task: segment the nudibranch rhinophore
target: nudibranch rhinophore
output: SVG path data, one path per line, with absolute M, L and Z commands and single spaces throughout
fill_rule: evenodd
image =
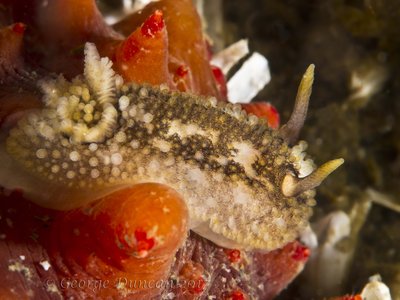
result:
M 274 250 L 295 239 L 307 225 L 315 203 L 313 190 L 327 176 L 343 163 L 342 159 L 333 160 L 314 170 L 313 161 L 306 158 L 304 141 L 292 147 L 305 120 L 313 79 L 313 64 L 308 68 L 300 84 L 293 114 L 287 124 L 279 130 L 272 130 L 261 120 L 244 112 L 240 106 L 218 102 L 215 98 L 201 97 L 185 93 L 169 91 L 165 86 L 158 87 L 124 83 L 121 77 L 113 71 L 111 60 L 100 57 L 94 44 L 86 43 L 84 74 L 69 82 L 61 76 L 54 80 L 44 80 L 41 85 L 45 107 L 26 116 L 10 131 L 0 150 L 0 184 L 8 188 L 20 188 L 34 201 L 40 205 L 61 210 L 79 207 L 117 190 L 145 182 L 154 182 L 168 185 L 180 193 L 188 205 L 190 229 L 221 246 L 231 248 Z

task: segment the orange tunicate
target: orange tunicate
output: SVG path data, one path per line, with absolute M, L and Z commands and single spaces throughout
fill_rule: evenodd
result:
M 275 129 L 279 128 L 280 122 L 280 116 L 278 112 L 274 106 L 267 102 L 252 102 L 254 103 L 242 104 L 242 108 L 248 113 L 254 114 L 258 117 L 266 120 L 268 124 L 268 126 L 274 129 Z
M 24 62 L 22 56 L 23 39 L 26 26 L 22 23 L 15 23 L 15 24 L 0 29 L 0 82 L 2 82 L 2 87 L 0 93 L 0 128 L 4 126 L 5 122 L 7 127 L 11 127 L 26 110 L 41 107 L 41 102 L 38 95 L 31 92 L 26 91 L 24 85 L 18 82 L 21 75 L 19 73 L 24 67 Z
M 264 283 L 274 283 L 272 284 L 266 284 L 267 288 L 263 290 L 262 297 L 260 298 L 269 300 L 273 299 L 285 289 L 288 285 L 303 269 L 309 257 L 310 251 L 306 246 L 295 240 L 282 248 L 266 253 L 253 252 L 253 265 L 257 274 L 262 274 Z
M 22 64 L 22 54 L 23 38 L 25 29 L 25 25 L 22 23 L 16 23 L 8 27 L 0 28 L 0 80 L 6 80 L 7 73 L 16 71 L 14 70 L 20 68 Z
M 177 88 L 192 92 L 196 94 L 214 96 L 223 101 L 224 97 L 219 91 L 209 63 L 207 47 L 202 30 L 201 21 L 191 0 L 161 0 L 148 5 L 144 10 L 129 17 L 114 26 L 115 29 L 127 36 L 141 24 L 152 14 L 157 10 L 162 10 L 168 35 L 168 65 L 171 78 L 173 78 L 177 71 L 181 66 L 185 66 L 188 72 L 177 84 Z
M 123 37 L 115 32 L 104 20 L 96 5 L 96 0 L 71 0 L 67 1 L 61 0 L 42 1 L 36 0 L 0 0 L 0 3 L 5 2 L 10 8 L 12 12 L 14 20 L 27 24 L 26 55 L 34 58 L 36 63 L 48 70 L 57 73 L 62 73 L 68 77 L 73 77 L 81 73 L 82 67 L 83 47 L 86 42 L 94 42 L 98 48 L 103 48 L 108 47 L 117 40 L 122 40 Z M 20 31 L 23 29 L 17 26 L 14 30 Z
M 116 36 L 112 29 L 106 24 L 96 5 L 96 0 L 68 0 L 70 1 L 53 0 L 44 5 L 40 2 L 36 0 L 37 10 L 37 25 L 41 34 L 46 40 L 59 47 L 77 47 L 88 41 L 95 41 Z M 69 51 L 73 49 L 68 48 L 63 50 Z
M 36 95 L 32 93 L 27 92 L 20 88 L 12 87 L 8 87 L 4 86 L 0 92 L 0 129 L 8 129 L 12 128 L 25 113 L 31 109 L 36 109 L 41 107 L 42 105 L 40 98 Z
M 111 234 L 100 236 L 99 240 L 105 250 L 109 247 L 108 255 L 116 253 L 117 259 L 121 258 L 123 260 L 129 257 L 143 257 L 139 253 L 138 242 L 148 240 L 153 240 L 154 245 L 146 256 L 158 256 L 163 253 L 174 253 L 181 240 L 186 237 L 186 206 L 178 193 L 168 186 L 152 183 L 138 184 L 131 188 L 122 190 L 102 199 L 93 206 L 92 217 L 97 223 L 106 225 L 106 230 L 112 230 Z M 123 266 L 128 269 L 135 269 L 135 264 L 129 263 Z M 144 264 L 141 260 L 139 264 Z
M 116 47 L 114 59 L 114 66 L 117 72 L 123 76 L 125 80 L 140 83 L 146 83 L 154 85 L 158 85 L 169 82 L 168 61 L 168 39 L 163 17 L 162 10 L 156 10 L 153 14 L 148 17 L 141 26 L 137 29 L 124 41 Z
M 86 280 L 93 278 L 101 279 L 110 283 L 106 288 L 98 290 L 85 289 L 86 294 L 101 298 L 108 297 L 121 297 L 121 295 L 132 294 L 142 297 L 149 297 L 161 293 L 160 288 L 154 284 L 166 279 L 176 252 L 186 238 L 188 213 L 184 201 L 176 191 L 165 185 L 153 183 L 144 183 L 115 192 L 86 207 L 68 212 L 62 217 L 58 218 L 52 228 L 52 235 L 49 241 L 49 252 L 54 265 L 60 270 L 68 270 L 64 276 L 72 276 L 79 279 Z

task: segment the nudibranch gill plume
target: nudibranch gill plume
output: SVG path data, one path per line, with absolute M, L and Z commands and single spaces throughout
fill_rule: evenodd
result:
M 240 106 L 219 102 L 215 99 L 171 91 L 167 88 L 124 83 L 121 77 L 113 71 L 111 61 L 107 58 L 101 58 L 94 44 L 87 43 L 85 47 L 85 63 L 84 74 L 75 78 L 70 82 L 60 76 L 56 79 L 43 80 L 40 84 L 43 94 L 44 108 L 38 111 L 32 111 L 7 133 L 0 150 L 0 184 L 8 188 L 20 188 L 34 201 L 42 206 L 63 210 L 79 207 L 117 190 L 140 183 L 151 182 L 166 184 L 180 193 L 185 200 L 189 213 L 190 229 L 221 246 L 233 248 L 270 250 L 278 248 L 295 239 L 306 226 L 314 205 L 315 188 L 327 176 L 343 163 L 342 159 L 333 160 L 314 170 L 313 161 L 304 158 L 306 145 L 303 141 L 293 147 L 289 146 L 296 140 L 306 115 L 313 79 L 313 64 L 308 68 L 300 85 L 293 114 L 288 123 L 279 130 L 273 130 L 262 120 L 243 111 Z

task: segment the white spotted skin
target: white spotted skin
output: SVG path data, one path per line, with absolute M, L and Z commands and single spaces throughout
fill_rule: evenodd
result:
M 87 44 L 84 75 L 68 82 L 61 77 L 41 83 L 45 108 L 24 118 L 10 131 L 6 140 L 0 147 L 0 184 L 8 188 L 21 188 L 35 202 L 43 206 L 61 210 L 79 207 L 119 189 L 139 183 L 154 182 L 166 184 L 177 190 L 185 199 L 190 215 L 190 228 L 221 246 L 249 249 L 274 250 L 295 239 L 307 225 L 314 203 L 314 190 L 308 191 L 296 197 L 284 197 L 280 188 L 284 177 L 288 172 L 298 174 L 303 169 L 310 170 L 309 162 L 303 161 L 305 146 L 296 148 L 295 155 L 278 134 L 267 127 L 264 121 L 248 115 L 237 106 L 223 103 L 219 104 L 214 100 L 177 92 L 171 92 L 164 88 L 121 83 L 121 78 L 112 71 L 110 60 L 99 57 L 95 46 Z

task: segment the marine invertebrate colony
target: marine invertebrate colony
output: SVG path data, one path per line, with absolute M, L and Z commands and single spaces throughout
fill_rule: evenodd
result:
M 287 145 L 294 142 L 305 119 L 313 78 L 313 66 L 309 67 L 301 82 L 295 108 L 290 120 L 279 132 L 272 130 L 256 117 L 247 115 L 240 107 L 227 104 L 218 104 L 215 98 L 204 98 L 183 93 L 169 92 L 167 88 L 123 83 L 123 79 L 112 70 L 112 62 L 107 58 L 101 58 L 93 44 L 86 44 L 84 77 L 78 76 L 70 82 L 61 77 L 52 81 L 46 80 L 41 83 L 44 96 L 45 108 L 24 118 L 10 132 L 1 155 L 2 170 L 0 183 L 7 188 L 22 188 L 37 204 L 56 209 L 68 209 L 81 206 L 119 189 L 143 182 L 158 182 L 171 186 L 183 196 L 189 209 L 191 229 L 221 246 L 255 249 L 273 250 L 293 241 L 306 226 L 312 207 L 315 203 L 313 188 L 342 163 L 341 159 L 330 161 L 314 171 L 310 160 L 304 161 L 304 143 L 291 148 Z M 41 187 L 47 187 L 47 193 L 43 195 Z M 9 178 L 9 172 L 16 175 Z
M 174 256 L 169 254 L 176 252 L 186 238 L 187 226 L 187 208 L 182 198 L 171 188 L 163 185 L 146 183 L 127 188 L 107 196 L 92 204 L 84 209 L 71 210 L 56 219 L 51 229 L 50 236 L 47 242 L 47 248 L 53 262 L 53 267 L 58 269 L 64 278 L 74 278 L 78 277 L 85 282 L 90 282 L 94 279 L 108 282 L 107 288 L 95 288 L 96 297 L 103 299 L 108 297 L 119 298 L 127 295 L 139 298 L 144 297 L 157 296 L 161 291 L 155 284 L 167 279 Z M 82 289 L 89 295 L 93 293 L 93 287 L 85 285 Z

